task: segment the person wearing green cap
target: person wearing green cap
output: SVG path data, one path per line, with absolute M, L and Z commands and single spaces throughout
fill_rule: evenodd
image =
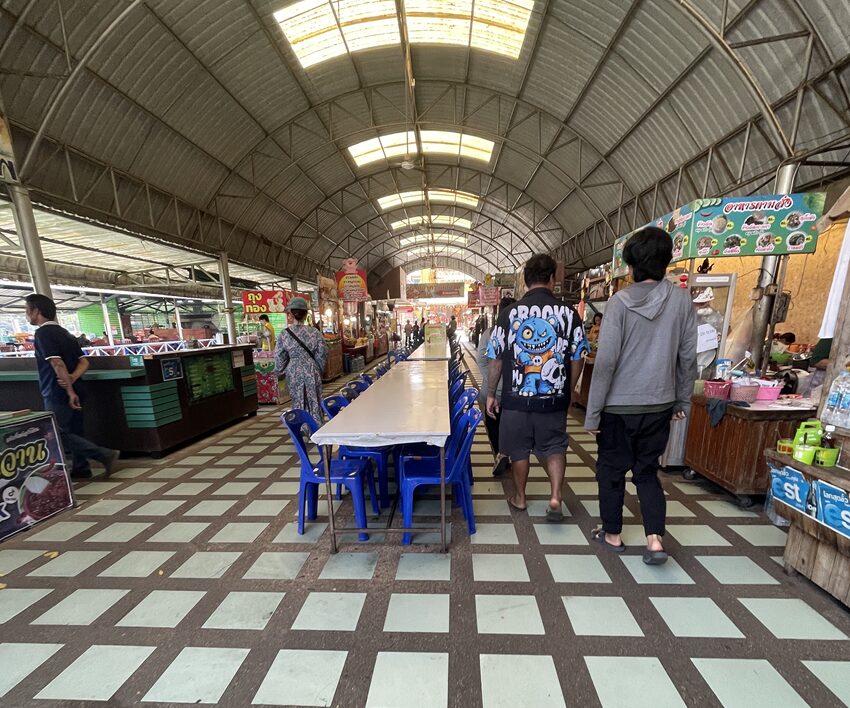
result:
M 287 310 L 295 321 L 291 324 L 278 336 L 275 353 L 278 376 L 285 376 L 292 407 L 308 411 L 318 423 L 322 421 L 320 402 L 322 390 L 322 376 L 327 356 L 327 349 L 323 334 L 316 329 L 305 324 L 308 311 L 308 304 L 304 298 L 296 297 L 288 303 Z

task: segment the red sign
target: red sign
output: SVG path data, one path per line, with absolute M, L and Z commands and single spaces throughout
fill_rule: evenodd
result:
M 477 308 L 481 306 L 479 295 L 479 291 L 478 287 L 474 287 L 467 293 L 468 299 L 467 306 L 471 308 Z
M 286 290 L 261 290 L 257 291 L 243 291 L 242 296 L 244 310 L 246 314 L 258 315 L 265 314 L 280 314 L 284 313 L 289 302 L 295 297 L 301 297 L 310 302 L 309 294 L 294 292 Z
M 336 280 L 338 299 L 344 302 L 363 302 L 371 299 L 368 293 L 366 271 L 357 267 L 357 259 L 350 258 L 343 261 L 343 269 L 336 272 Z

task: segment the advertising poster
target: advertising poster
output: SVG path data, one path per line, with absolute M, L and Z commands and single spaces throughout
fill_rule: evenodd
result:
M 485 307 L 498 306 L 500 299 L 500 288 L 493 286 L 481 286 L 479 289 L 479 299 L 480 305 Z
M 467 294 L 467 306 L 471 308 L 477 308 L 481 306 L 479 294 L 479 287 L 476 285 L 469 290 Z
M 343 263 L 342 269 L 336 273 L 336 280 L 338 299 L 344 302 L 364 302 L 370 300 L 367 288 L 367 276 L 365 270 L 358 268 L 358 261 L 353 258 L 347 258 Z
M 771 467 L 771 490 L 774 500 L 785 504 L 803 513 L 808 513 L 807 505 L 813 492 L 810 484 L 800 472 L 788 466 L 783 468 Z
M 52 414 L 36 413 L 14 418 L 0 418 L 0 540 L 73 506 L 72 486 L 65 465 L 59 436 Z
M 179 358 L 170 358 L 161 360 L 161 366 L 163 381 L 179 380 L 183 378 L 183 373 L 182 360 Z
M 302 297 L 310 303 L 310 293 L 293 292 L 286 290 L 258 290 L 256 291 L 243 291 L 242 296 L 244 312 L 249 315 L 274 314 L 285 314 L 287 304 L 295 297 Z
M 850 499 L 844 490 L 819 480 L 816 484 L 817 510 L 817 519 L 825 525 L 844 536 L 850 537 Z
M 673 254 L 672 263 L 691 258 L 690 251 L 694 212 L 691 204 L 686 204 L 654 221 L 653 225 L 667 232 L 673 241 Z

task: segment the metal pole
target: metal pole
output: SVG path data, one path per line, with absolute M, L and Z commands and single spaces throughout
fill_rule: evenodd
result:
M 779 261 L 779 256 L 765 256 L 762 260 L 761 268 L 757 284 L 758 298 L 754 307 L 753 316 L 753 330 L 751 344 L 751 349 L 756 369 L 761 368 L 765 357 L 765 350 L 767 346 L 765 342 L 772 318 L 776 287 L 775 283 Z M 792 192 L 797 165 L 792 163 L 784 165 L 778 170 L 774 190 L 776 194 L 787 194 Z
M 108 307 L 105 298 L 101 294 L 100 299 L 104 322 L 104 329 L 108 340 L 109 346 L 114 346 L 115 344 L 111 326 Z
M 175 299 L 174 304 L 175 320 L 177 331 L 179 341 L 184 341 L 184 337 L 183 333 L 182 322 L 178 303 Z
M 227 251 L 221 251 L 219 260 L 220 280 L 222 287 L 224 302 L 224 311 L 226 319 L 228 338 L 228 343 L 232 345 L 236 344 L 237 338 L 231 287 L 229 272 L 229 261 Z
M 120 300 L 116 295 L 115 300 L 116 306 L 118 327 L 119 337 L 122 341 L 122 345 L 126 338 L 123 325 L 120 308 Z
M 298 290 L 297 278 L 293 276 L 293 277 L 290 278 L 290 288 L 293 293 L 297 292 Z
M 32 204 L 27 189 L 20 185 L 8 184 L 7 187 L 11 196 L 13 205 L 13 215 L 20 241 L 25 253 L 28 268 L 35 291 L 52 298 L 52 293 L 37 230 Z

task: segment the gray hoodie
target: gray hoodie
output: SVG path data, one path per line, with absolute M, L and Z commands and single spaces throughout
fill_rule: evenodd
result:
M 601 413 L 607 406 L 656 406 L 669 403 L 675 412 L 689 412 L 693 383 L 696 377 L 696 352 L 697 324 L 689 290 L 675 287 L 667 280 L 635 284 L 615 294 L 607 304 L 599 337 L 585 424 L 587 430 L 599 429 Z

